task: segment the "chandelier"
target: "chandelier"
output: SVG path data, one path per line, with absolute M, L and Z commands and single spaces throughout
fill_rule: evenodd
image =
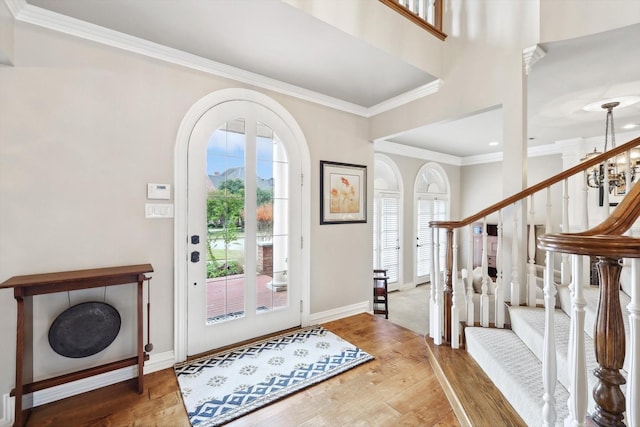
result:
M 589 188 L 600 188 L 608 184 L 609 192 L 616 188 L 625 188 L 627 168 L 631 175 L 631 181 L 635 180 L 636 171 L 635 160 L 627 159 L 625 155 L 620 155 L 610 159 L 603 163 L 595 165 L 586 171 L 586 182 Z M 613 114 L 613 109 L 618 106 L 621 102 L 609 102 L 601 105 L 601 108 L 607 110 L 605 130 L 604 152 L 608 150 L 609 129 L 611 133 L 611 148 L 615 148 L 615 138 Z M 603 154 L 594 148 L 593 152 L 587 154 L 581 161 L 590 159 L 598 155 Z M 628 153 L 632 155 L 637 153 Z M 628 162 L 630 167 L 627 166 Z

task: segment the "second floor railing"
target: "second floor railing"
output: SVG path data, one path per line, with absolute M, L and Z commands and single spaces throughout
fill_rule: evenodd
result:
M 443 41 L 448 36 L 442 31 L 443 13 L 443 0 L 379 0 L 383 3 L 423 28 Z

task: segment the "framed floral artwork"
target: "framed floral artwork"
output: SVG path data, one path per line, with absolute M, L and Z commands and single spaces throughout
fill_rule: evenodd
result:
M 320 161 L 320 224 L 366 223 L 367 196 L 366 187 L 366 166 L 326 161 Z

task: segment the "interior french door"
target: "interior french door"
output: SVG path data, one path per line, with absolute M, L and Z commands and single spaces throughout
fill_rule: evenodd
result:
M 300 191 L 290 191 L 301 185 L 299 160 L 294 149 L 290 149 L 293 135 L 281 119 L 266 107 L 247 101 L 232 101 L 213 108 L 203 115 L 196 125 L 189 140 L 188 163 L 188 242 L 187 353 L 192 355 L 300 325 L 301 320 L 300 303 L 300 244 L 301 228 L 299 215 Z
M 441 220 L 445 220 L 447 216 L 447 205 L 446 200 L 439 199 L 427 196 L 421 196 L 417 198 L 416 239 L 416 249 L 415 253 L 416 261 L 416 269 L 415 273 L 416 277 L 416 283 L 423 283 L 429 281 L 431 276 L 433 254 L 432 245 L 432 231 L 429 225 L 429 221 Z M 439 265 L 443 269 L 445 260 L 446 254 L 442 246 L 439 252 Z M 439 238 L 440 245 L 444 245 L 446 237 L 446 231 L 441 228 Z
M 395 194 L 376 193 L 374 198 L 373 215 L 373 229 L 374 237 L 373 241 L 374 249 L 374 257 L 373 262 L 374 268 L 382 269 L 386 269 L 390 284 L 399 282 L 400 246 L 400 203 L 399 196 Z

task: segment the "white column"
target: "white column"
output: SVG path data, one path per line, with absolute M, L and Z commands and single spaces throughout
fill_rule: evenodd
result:
M 568 184 L 563 195 L 565 206 L 563 207 L 567 209 L 566 218 L 563 214 L 562 232 L 567 233 L 575 231 L 584 231 L 580 228 L 582 225 L 582 219 L 585 212 L 581 203 L 581 195 L 585 186 L 584 173 L 579 173 L 568 178 Z M 584 157 L 585 153 L 590 150 L 585 147 L 585 142 L 583 138 L 574 138 L 554 142 L 562 152 L 562 169 L 566 170 L 580 163 L 580 159 Z

